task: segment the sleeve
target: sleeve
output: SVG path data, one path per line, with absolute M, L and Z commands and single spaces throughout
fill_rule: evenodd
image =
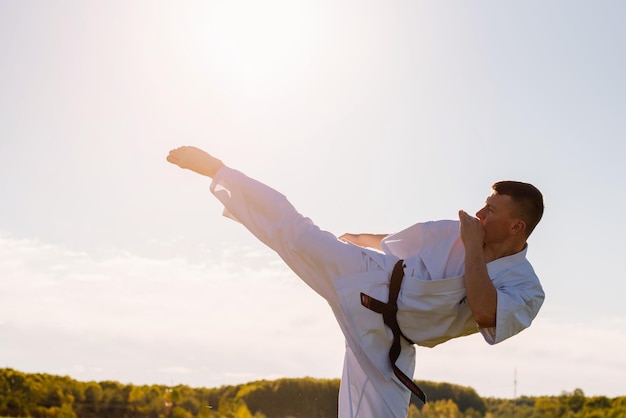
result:
M 224 206 L 224 215 L 242 224 L 263 243 L 278 252 L 288 243 L 280 241 L 277 236 L 289 225 L 293 233 L 294 225 L 299 222 L 306 222 L 306 219 L 302 217 L 281 193 L 261 183 L 246 176 L 242 173 L 227 167 L 222 167 L 213 179 L 210 189 L 212 193 Z
M 442 252 L 449 251 L 449 247 L 451 246 L 458 235 L 459 227 L 459 222 L 451 220 L 442 220 L 438 221 L 432 221 L 415 224 L 399 232 L 390 235 L 384 238 L 381 243 L 381 247 L 386 254 L 392 254 L 401 259 L 405 259 L 415 255 L 420 252 L 427 246 L 435 252 Z
M 417 223 L 399 232 L 389 235 L 382 240 L 381 247 L 384 253 L 388 254 L 392 254 L 401 259 L 405 259 L 418 252 L 423 246 L 422 232 L 424 227 L 424 223 Z
M 533 273 L 524 277 L 509 277 L 505 280 L 502 280 L 502 285 L 496 286 L 498 301 L 496 317 L 496 327 L 482 328 L 479 329 L 485 340 L 489 344 L 494 345 L 520 332 L 531 325 L 544 301 L 545 295 L 539 281 Z

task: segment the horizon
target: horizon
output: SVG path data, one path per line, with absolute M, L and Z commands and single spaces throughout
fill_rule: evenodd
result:
M 282 380 L 304 380 L 311 379 L 317 381 L 341 381 L 340 377 L 328 378 L 321 378 L 308 376 L 294 377 L 279 377 L 271 379 L 261 379 L 248 381 L 239 383 L 208 387 L 204 386 L 191 386 L 183 383 L 173 384 L 152 383 L 140 384 L 136 384 L 129 382 L 123 382 L 111 380 L 102 380 L 98 381 L 92 380 L 80 380 L 68 375 L 53 374 L 44 372 L 25 372 L 10 368 L 0 368 L 4 370 L 8 370 L 27 375 L 35 375 L 40 374 L 55 377 L 68 377 L 73 380 L 82 383 L 87 383 L 94 382 L 99 384 L 109 382 L 117 383 L 123 386 L 158 386 L 168 388 L 175 388 L 181 386 L 185 386 L 194 389 L 219 389 L 225 387 L 233 387 L 249 385 L 259 382 L 274 382 Z M 483 396 L 471 386 L 457 384 L 453 382 L 434 381 L 428 380 L 414 379 L 418 383 L 425 382 L 437 385 L 447 385 L 456 386 L 473 390 L 482 399 L 491 398 L 505 400 L 514 400 L 528 397 L 532 398 L 547 397 L 559 397 L 564 395 L 573 394 L 583 389 L 575 388 L 570 391 L 563 391 L 557 395 L 521 395 L 509 397 L 501 397 Z M 584 394 L 585 398 L 597 397 L 601 397 L 606 395 L 595 395 L 591 396 Z M 613 399 L 626 397 L 626 395 L 622 395 L 608 398 Z

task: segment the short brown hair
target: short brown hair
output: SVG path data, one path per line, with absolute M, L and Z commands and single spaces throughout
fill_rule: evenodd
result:
M 498 194 L 510 196 L 519 211 L 518 214 L 525 222 L 527 227 L 527 235 L 530 235 L 543 216 L 544 208 L 543 197 L 541 192 L 536 187 L 531 184 L 517 181 L 507 181 L 498 181 L 492 185 L 492 189 Z

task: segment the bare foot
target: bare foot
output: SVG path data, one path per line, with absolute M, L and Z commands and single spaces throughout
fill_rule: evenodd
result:
M 183 146 L 170 151 L 167 157 L 167 161 L 182 168 L 191 170 L 199 174 L 207 176 L 212 178 L 216 174 L 218 170 L 224 166 L 223 162 L 204 151 L 198 148 L 191 146 Z

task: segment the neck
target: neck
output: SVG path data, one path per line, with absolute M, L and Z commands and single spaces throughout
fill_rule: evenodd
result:
M 526 244 L 525 242 L 517 243 L 498 243 L 484 244 L 483 249 L 483 253 L 485 258 L 485 262 L 490 262 L 500 258 L 506 257 L 517 253 L 523 250 Z

